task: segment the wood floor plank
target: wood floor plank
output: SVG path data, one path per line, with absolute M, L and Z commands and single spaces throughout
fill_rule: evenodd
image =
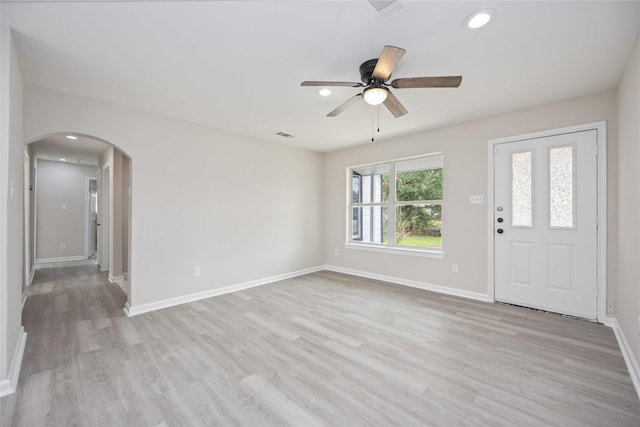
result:
M 28 339 L 17 392 L 0 400 L 0 426 L 213 426 L 481 426 L 640 426 L 640 404 L 612 331 L 602 325 L 509 305 L 484 303 L 327 271 L 296 277 L 272 284 L 128 318 L 121 313 L 127 296 L 94 265 L 62 266 L 38 269 L 23 314 Z

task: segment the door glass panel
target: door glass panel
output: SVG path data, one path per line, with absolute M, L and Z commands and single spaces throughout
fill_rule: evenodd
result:
M 575 226 L 574 193 L 574 150 L 572 146 L 553 148 L 549 151 L 549 227 L 572 228 Z
M 527 152 L 513 153 L 511 157 L 512 162 L 511 204 L 511 222 L 512 226 L 525 227 L 532 227 L 533 223 L 532 214 L 533 199 L 532 194 L 532 152 Z

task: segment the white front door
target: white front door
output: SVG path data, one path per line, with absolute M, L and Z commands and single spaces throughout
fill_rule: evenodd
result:
M 494 196 L 495 300 L 596 320 L 597 311 L 597 130 L 582 131 L 494 145 Z

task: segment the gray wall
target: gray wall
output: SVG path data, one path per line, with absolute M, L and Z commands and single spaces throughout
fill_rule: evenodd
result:
M 23 234 L 23 179 L 24 148 L 23 143 L 23 84 L 15 49 L 10 31 L 6 26 L 0 24 L 0 391 L 7 386 L 9 370 L 21 330 L 22 282 L 24 267 Z M 10 189 L 12 184 L 16 191 L 11 195 Z
M 604 120 L 608 122 L 609 219 L 616 217 L 616 93 L 608 92 L 450 126 L 384 142 L 378 142 L 327 154 L 325 162 L 325 261 L 329 265 L 431 284 L 484 295 L 488 294 L 488 268 L 487 205 L 469 205 L 469 195 L 488 195 L 488 141 L 492 139 Z M 350 166 L 431 153 L 444 152 L 444 168 L 443 243 L 446 259 L 431 259 L 418 257 L 376 253 L 345 249 L 346 217 L 345 170 Z M 614 265 L 609 265 L 609 298 L 615 297 Z M 608 225 L 609 237 L 609 248 L 615 248 L 615 229 L 611 221 Z M 451 273 L 451 263 L 459 263 L 459 273 Z
M 618 91 L 619 137 L 619 156 L 618 173 L 619 193 L 617 262 L 618 278 L 617 319 L 637 360 L 640 361 L 640 332 L 639 328 L 640 316 L 640 229 L 640 65 L 640 37 L 636 42 Z
M 80 165 L 69 163 L 38 159 L 37 164 L 36 251 L 36 258 L 39 263 L 45 260 L 55 260 L 61 258 L 78 258 L 86 256 L 86 237 L 87 177 L 95 178 L 97 168 L 93 166 Z M 61 249 L 61 243 L 65 243 L 66 247 Z M 66 209 L 62 209 L 62 204 L 66 204 Z
M 323 154 L 236 135 L 203 126 L 25 84 L 26 140 L 30 141 L 61 130 L 90 135 L 112 143 L 130 158 L 132 166 L 130 179 L 133 189 L 131 200 L 131 246 L 129 272 L 131 291 L 129 304 L 133 307 L 224 287 L 323 266 Z M 201 277 L 193 278 L 193 269 L 196 265 L 201 268 Z

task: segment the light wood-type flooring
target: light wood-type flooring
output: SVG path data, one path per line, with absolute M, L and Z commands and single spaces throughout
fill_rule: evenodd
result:
M 640 426 L 640 404 L 611 329 L 601 325 L 508 305 L 483 303 L 330 272 L 321 272 L 129 318 L 124 315 L 125 294 L 94 266 L 39 269 L 24 310 L 24 324 L 29 335 L 17 393 L 1 399 L 2 426 L 201 426 L 320 426 Z

